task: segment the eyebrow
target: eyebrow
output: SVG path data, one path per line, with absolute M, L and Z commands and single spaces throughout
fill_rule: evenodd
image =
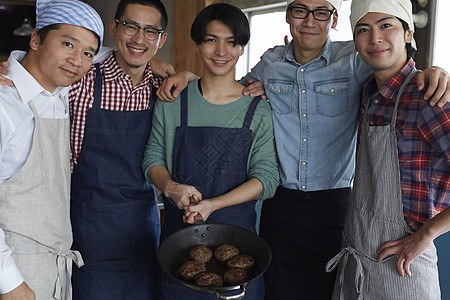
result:
M 219 36 L 212 34 L 210 34 L 206 33 L 205 36 L 206 38 L 207 36 L 215 38 L 219 38 Z M 233 36 L 229 36 L 231 37 L 225 37 L 225 39 L 234 39 L 237 37 Z
M 135 21 L 130 19 L 126 19 L 125 22 L 126 22 L 137 25 L 141 26 L 144 29 L 149 29 L 147 28 L 156 29 L 160 30 L 159 26 L 152 25 L 150 24 L 142 25 Z
M 307 5 L 303 4 L 294 4 L 296 5 L 292 5 L 289 7 L 294 7 L 305 8 L 309 9 L 309 7 Z M 329 7 L 328 7 L 324 5 L 319 5 L 321 6 L 317 6 L 312 9 L 334 9 Z
M 79 39 L 70 35 L 62 35 L 62 37 L 66 38 L 78 43 L 81 43 Z M 95 51 L 97 50 L 92 47 L 88 46 L 88 49 L 93 52 L 97 52 Z
M 380 19 L 375 22 L 375 24 L 377 24 L 390 19 L 394 19 L 396 17 L 389 16 L 387 17 L 385 17 Z M 367 23 L 359 23 L 355 25 L 355 29 L 356 27 L 365 26 L 369 26 L 369 24 Z

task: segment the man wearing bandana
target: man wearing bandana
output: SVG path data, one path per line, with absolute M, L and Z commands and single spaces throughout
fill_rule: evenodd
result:
M 103 39 L 103 26 L 99 15 L 88 5 L 80 1 L 58 0 L 53 1 L 37 0 L 37 26 L 30 39 L 30 50 L 26 53 L 14 51 L 8 59 L 10 77 L 15 83 L 15 87 L 0 87 L 0 292 L 3 299 L 71 299 L 71 283 L 72 261 L 81 266 L 83 261 L 79 252 L 71 250 L 72 240 L 72 232 L 69 215 L 70 187 L 69 130 L 68 95 L 70 85 L 81 78 L 89 70 L 94 56 L 100 47 Z

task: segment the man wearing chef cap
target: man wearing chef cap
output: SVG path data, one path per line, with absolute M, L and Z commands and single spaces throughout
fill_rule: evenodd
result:
M 424 99 L 424 92 L 417 90 L 416 83 L 418 71 L 411 55 L 414 51 L 412 4 L 409 0 L 353 0 L 350 16 L 356 50 L 360 56 L 373 70 L 374 74 L 365 85 L 362 96 L 361 130 L 358 139 L 358 144 L 354 190 L 345 226 L 342 250 L 328 265 L 331 270 L 339 263 L 338 274 L 332 299 L 440 299 L 436 249 L 433 243 L 434 239 L 450 230 L 450 136 L 450 106 L 446 103 L 442 108 L 430 106 Z
M 70 190 L 68 88 L 74 82 L 78 80 L 89 70 L 94 56 L 100 47 L 103 39 L 103 24 L 98 14 L 89 6 L 81 1 L 65 0 L 38 0 L 36 14 L 37 18 L 36 27 L 30 39 L 30 50 L 26 53 L 12 52 L 8 60 L 10 77 L 15 83 L 15 87 L 0 87 L 0 94 L 0 294 L 3 299 L 72 299 L 71 282 L 72 262 L 81 267 L 83 261 L 79 252 L 70 250 L 72 243 L 72 233 L 69 214 Z

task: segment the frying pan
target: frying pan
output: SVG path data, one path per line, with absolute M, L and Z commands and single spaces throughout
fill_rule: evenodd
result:
M 271 252 L 266 242 L 256 234 L 244 228 L 227 224 L 203 224 L 189 227 L 178 231 L 166 238 L 161 244 L 158 253 L 158 261 L 164 271 L 169 275 L 184 285 L 194 290 L 206 293 L 215 293 L 218 299 L 242 299 L 245 294 L 245 286 L 251 281 L 263 274 L 269 265 L 271 260 Z M 203 287 L 194 285 L 193 283 L 182 280 L 178 275 L 178 269 L 187 259 L 189 251 L 195 246 L 200 244 L 214 248 L 222 244 L 230 244 L 235 246 L 239 249 L 241 253 L 252 256 L 255 260 L 255 264 L 249 273 L 249 277 L 247 281 L 239 285 L 216 287 Z M 240 290 L 240 294 L 229 296 L 221 295 L 228 291 Z

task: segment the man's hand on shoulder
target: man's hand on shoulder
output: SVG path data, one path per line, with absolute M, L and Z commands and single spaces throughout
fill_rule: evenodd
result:
M 0 64 L 0 86 L 3 86 L 7 85 L 12 87 L 15 84 L 10 80 L 8 79 L 1 75 L 8 75 L 9 73 L 8 68 L 7 70 L 8 64 L 6 61 L 1 61 Z
M 22 282 L 19 286 L 10 292 L 5 294 L 0 295 L 0 299 L 3 300 L 35 300 L 36 298 L 35 294 L 28 285 L 24 282 Z

